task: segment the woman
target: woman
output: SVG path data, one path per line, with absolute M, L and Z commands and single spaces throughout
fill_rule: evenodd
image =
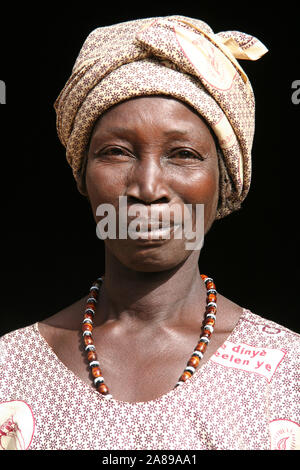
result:
M 46 320 L 6 335 L 1 339 L 0 426 L 1 448 L 63 449 L 299 449 L 299 416 L 296 393 L 296 350 L 300 348 L 298 335 L 239 306 L 219 294 L 210 273 L 200 273 L 198 264 L 203 238 L 214 222 L 239 208 L 249 189 L 251 170 L 251 149 L 254 126 L 254 98 L 249 80 L 236 59 L 257 59 L 267 51 L 257 39 L 239 32 L 214 33 L 205 22 L 189 18 L 174 16 L 132 21 L 94 30 L 83 45 L 70 77 L 55 104 L 58 131 L 80 192 L 88 198 L 105 246 L 105 274 L 92 284 L 90 291 L 84 298 Z M 117 230 L 106 237 L 103 228 L 105 224 Z M 185 230 L 185 222 L 190 222 L 190 231 Z M 197 237 L 194 245 L 189 233 Z

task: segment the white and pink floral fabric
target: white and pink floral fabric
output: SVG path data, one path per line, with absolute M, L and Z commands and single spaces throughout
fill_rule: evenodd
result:
M 0 449 L 59 450 L 118 450 L 185 450 L 300 449 L 299 384 L 299 362 L 300 336 L 286 328 L 244 309 L 243 314 L 234 330 L 222 346 L 185 384 L 154 400 L 146 402 L 128 403 L 113 399 L 107 400 L 79 378 L 61 362 L 39 332 L 38 323 L 9 333 L 0 339 Z

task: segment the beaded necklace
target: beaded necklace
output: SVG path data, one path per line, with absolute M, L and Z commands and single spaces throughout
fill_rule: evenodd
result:
M 104 382 L 97 355 L 92 334 L 93 326 L 93 320 L 100 290 L 104 277 L 98 278 L 92 285 L 90 289 L 82 324 L 83 339 L 85 350 L 87 353 L 87 357 L 93 378 L 93 382 L 97 391 L 107 399 L 113 398 Z M 200 338 L 183 372 L 174 388 L 182 384 L 193 375 L 203 356 L 208 344 L 215 325 L 217 306 L 216 302 L 217 298 L 217 293 L 213 279 L 201 273 L 201 277 L 205 284 L 207 292 L 205 319 L 202 328 Z

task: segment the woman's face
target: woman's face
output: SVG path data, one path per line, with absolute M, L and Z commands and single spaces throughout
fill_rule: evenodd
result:
M 218 202 L 219 175 L 218 158 L 214 140 L 207 126 L 198 114 L 182 102 L 168 97 L 150 96 L 131 99 L 111 108 L 97 122 L 91 137 L 86 170 L 86 187 L 96 223 L 108 215 L 96 215 L 97 207 L 103 204 L 111 204 L 116 212 L 116 237 L 104 239 L 107 255 L 111 254 L 127 267 L 138 271 L 151 272 L 173 268 L 190 256 L 193 250 L 187 249 L 184 225 L 187 204 L 192 210 L 192 228 L 196 230 L 196 204 L 204 204 L 204 234 L 208 231 L 214 220 Z M 127 221 L 126 228 L 130 224 L 135 227 L 134 220 L 139 214 L 127 216 L 134 204 L 142 205 L 143 232 L 138 240 L 128 235 L 122 239 L 119 238 L 119 216 L 121 212 L 119 205 L 119 196 L 125 196 Z M 160 214 L 162 219 L 171 213 L 170 226 L 157 231 L 151 230 L 149 219 L 145 218 L 145 214 L 154 217 Z M 177 218 L 178 226 L 173 222 L 172 211 L 176 206 L 177 213 L 181 212 L 182 222 Z M 166 237 L 164 230 L 170 230 L 170 235 Z

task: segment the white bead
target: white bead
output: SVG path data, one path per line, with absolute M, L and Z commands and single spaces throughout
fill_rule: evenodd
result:
M 201 360 L 203 357 L 203 353 L 199 351 L 195 350 L 192 355 L 197 355 Z
M 207 292 L 207 294 L 214 293 L 212 294 L 216 294 L 216 289 L 208 289 Z
M 93 309 L 89 308 L 87 308 L 86 310 L 85 308 L 85 313 L 90 313 L 95 314 L 95 311 Z
M 94 383 L 96 386 L 98 382 L 101 383 L 105 382 L 104 381 L 104 378 L 101 376 L 98 377 L 94 379 Z
M 217 304 L 214 302 L 209 302 L 207 305 L 207 307 L 214 306 L 212 307 L 217 307 Z
M 90 367 L 96 366 L 100 366 L 99 362 L 97 361 L 91 361 L 89 364 Z
M 199 341 L 205 342 L 207 345 L 209 343 L 209 339 L 206 337 L 201 337 Z
M 185 369 L 185 371 L 189 371 L 193 373 L 192 374 L 194 373 L 196 369 L 195 368 L 191 366 L 187 366 Z
M 176 385 L 180 386 L 181 385 L 185 382 L 182 381 L 179 381 L 179 383 L 178 381 Z
M 83 334 L 83 336 L 87 336 L 85 335 L 90 336 L 92 335 L 91 331 L 84 331 Z
M 208 313 L 206 316 L 206 318 L 211 318 L 215 320 L 216 320 L 216 315 L 211 313 Z
M 214 331 L 214 327 L 213 329 L 212 325 L 205 325 L 205 329 L 209 330 L 211 333 Z

